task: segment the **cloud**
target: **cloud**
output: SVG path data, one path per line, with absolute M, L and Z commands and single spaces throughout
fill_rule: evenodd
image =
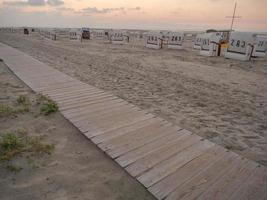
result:
M 26 1 L 4 1 L 3 3 L 4 5 L 15 6 L 43 6 L 47 5 L 52 6 L 58 6 L 64 4 L 64 1 L 60 0 L 46 0 L 48 1 L 42 0 L 28 0 Z
M 133 8 L 128 8 L 129 11 L 140 11 L 141 9 L 142 8 L 138 6 Z
M 47 0 L 47 4 L 51 6 L 57 6 L 65 4 L 64 3 L 64 1 L 60 0 Z
M 105 14 L 114 12 L 119 11 L 123 11 L 121 12 L 125 11 L 125 8 L 124 7 L 112 8 L 107 8 L 99 9 L 95 7 L 89 7 L 82 9 L 83 14 L 84 13 L 91 14 Z
M 67 11 L 74 12 L 76 11 L 72 8 L 62 7 L 58 7 L 57 10 L 62 11 Z
M 88 7 L 81 10 L 80 13 L 93 14 L 104 14 L 116 12 L 121 12 L 125 14 L 126 14 L 126 11 L 140 11 L 141 9 L 141 7 L 137 6 L 138 7 L 128 8 L 121 7 L 113 8 L 107 8 L 99 9 L 96 7 Z
M 4 1 L 3 3 L 4 5 L 19 6 L 44 6 L 46 2 L 44 1 L 46 0 L 28 0 L 26 1 Z

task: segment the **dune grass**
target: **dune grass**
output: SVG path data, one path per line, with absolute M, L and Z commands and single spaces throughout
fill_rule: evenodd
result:
M 7 169 L 13 172 L 17 172 L 21 170 L 22 169 L 20 166 L 16 166 L 11 163 L 13 159 L 18 156 L 25 157 L 29 158 L 33 160 L 34 156 L 48 154 L 48 155 L 52 154 L 55 145 L 42 142 L 40 138 L 32 136 L 28 136 L 27 132 L 18 130 L 14 132 L 0 133 L 0 164 L 2 163 L 6 168 Z

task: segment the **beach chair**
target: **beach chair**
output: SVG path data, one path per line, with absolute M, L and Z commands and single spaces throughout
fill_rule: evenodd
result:
M 129 34 L 125 31 L 117 30 L 113 30 L 115 31 L 111 31 L 110 38 L 111 43 L 114 44 L 121 44 L 128 43 L 129 41 Z
M 71 29 L 69 32 L 69 38 L 70 40 L 79 41 L 81 38 L 81 31 L 78 29 Z
M 202 35 L 202 40 L 200 48 L 200 55 L 205 56 L 211 57 L 214 56 L 220 56 L 220 42 L 222 38 L 220 32 L 212 32 L 210 33 L 206 33 Z
M 256 34 L 252 33 L 244 32 L 231 32 L 229 42 L 228 47 L 225 54 L 225 58 L 234 59 L 243 61 L 247 61 L 251 59 L 253 51 L 256 41 Z
M 202 40 L 204 33 L 199 33 L 201 34 L 197 34 L 194 40 L 193 47 L 195 49 L 196 49 L 200 50 L 201 48 Z
M 90 29 L 88 28 L 83 27 L 81 30 L 81 39 L 86 40 L 90 40 L 91 38 Z
M 96 30 L 92 31 L 92 37 L 95 39 L 104 39 L 105 35 L 105 31 L 103 30 Z
M 256 43 L 253 50 L 252 57 L 265 57 L 267 53 L 267 35 L 257 35 L 256 38 Z
M 183 49 L 184 33 L 180 32 L 170 32 L 168 36 L 167 48 L 168 47 L 170 49 Z
M 162 48 L 163 42 L 162 35 L 160 33 L 154 32 L 150 32 L 145 34 L 146 38 L 145 41 L 145 45 L 147 48 L 160 49 Z

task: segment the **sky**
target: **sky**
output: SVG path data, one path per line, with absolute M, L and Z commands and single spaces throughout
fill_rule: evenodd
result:
M 267 31 L 267 0 L 0 0 L 0 26 L 17 26 L 50 27 L 78 27 L 107 28 L 138 29 L 183 30 L 204 30 L 209 28 L 220 29 L 230 29 L 231 19 L 226 17 L 232 15 L 235 2 L 237 2 L 237 6 L 236 15 L 241 17 L 234 20 L 234 30 L 253 31 Z

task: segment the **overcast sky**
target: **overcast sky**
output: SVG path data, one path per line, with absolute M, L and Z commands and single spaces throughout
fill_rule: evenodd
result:
M 30 26 L 53 27 L 88 27 L 111 28 L 156 29 L 189 30 L 199 30 L 209 28 L 213 28 L 230 29 L 230 19 L 225 16 L 232 16 L 235 0 L 0 0 L 0 26 Z M 257 31 L 267 31 L 267 0 L 239 0 L 237 6 L 237 15 L 242 17 L 240 19 L 236 19 L 234 28 L 238 30 Z

